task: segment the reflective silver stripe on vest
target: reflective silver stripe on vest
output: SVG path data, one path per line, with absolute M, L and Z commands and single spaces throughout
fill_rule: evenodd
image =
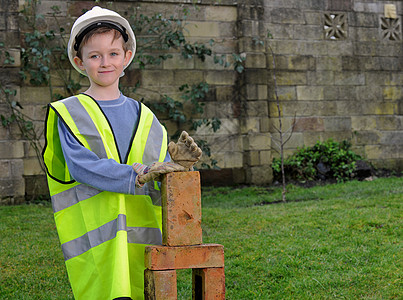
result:
M 92 151 L 100 158 L 108 158 L 103 144 L 102 139 L 93 121 L 86 110 L 77 97 L 70 97 L 63 102 L 70 114 L 73 120 L 80 132 L 85 138 L 89 145 Z
M 161 206 L 161 193 L 160 191 L 155 189 L 154 186 L 154 181 L 152 181 L 147 183 L 141 188 L 136 188 L 135 191 L 135 195 L 147 195 L 151 198 L 153 205 L 160 206 Z
M 79 184 L 69 189 L 57 194 L 51 196 L 53 211 L 55 213 L 69 207 L 74 205 L 81 201 L 88 199 L 102 192 L 102 191 L 84 184 Z
M 127 236 L 128 243 L 162 245 L 162 235 L 159 228 L 137 227 L 127 227 L 126 222 L 126 215 L 120 214 L 117 218 L 103 225 L 98 228 L 88 232 L 82 236 L 66 243 L 62 244 L 62 248 L 65 261 L 80 255 L 93 248 L 116 237 L 118 231 L 127 231 L 128 238 Z
M 159 122 L 155 116 L 153 116 L 153 120 L 151 126 L 147 139 L 145 149 L 142 160 L 143 164 L 149 165 L 155 162 L 159 161 L 164 135 L 164 132 L 162 126 Z M 153 205 L 161 206 L 161 195 L 160 191 L 154 188 L 154 181 L 148 183 L 141 189 L 136 189 L 136 195 L 148 195 L 151 197 Z
M 159 160 L 162 144 L 162 143 L 164 136 L 164 132 L 162 128 L 162 126 L 156 118 L 154 115 L 153 119 L 147 140 L 146 142 L 145 149 L 142 159 L 143 164 L 149 165 L 150 164 L 155 162 Z

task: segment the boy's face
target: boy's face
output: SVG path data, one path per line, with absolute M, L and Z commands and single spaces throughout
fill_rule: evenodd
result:
M 124 42 L 122 36 L 114 40 L 114 32 L 112 31 L 100 34 L 96 34 L 89 39 L 86 44 L 82 46 L 82 59 L 76 56 L 73 60 L 79 68 L 87 73 L 90 81 L 91 85 L 96 85 L 100 87 L 109 87 L 114 85 L 118 88 L 119 78 L 123 71 L 124 67 L 128 62 L 132 54 L 131 50 L 124 52 L 123 45 Z

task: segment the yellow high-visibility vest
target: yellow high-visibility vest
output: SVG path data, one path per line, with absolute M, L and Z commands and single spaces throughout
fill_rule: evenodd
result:
M 64 256 L 69 278 L 75 299 L 98 300 L 109 300 L 119 297 L 130 297 L 134 299 L 144 299 L 144 249 L 147 244 L 162 244 L 161 226 L 162 228 L 160 193 L 157 182 L 147 183 L 142 189 L 136 189 L 136 195 L 123 194 L 99 190 L 77 182 L 71 177 L 63 155 L 58 133 L 57 124 L 59 117 L 79 143 L 102 158 L 113 159 L 122 164 L 142 163 L 147 165 L 153 162 L 164 161 L 167 150 L 167 134 L 165 129 L 147 107 L 141 103 L 138 123 L 132 137 L 131 149 L 122 161 L 119 154 L 113 132 L 106 117 L 97 103 L 89 96 L 81 94 L 48 105 L 45 133 L 46 141 L 43 154 L 56 225 Z

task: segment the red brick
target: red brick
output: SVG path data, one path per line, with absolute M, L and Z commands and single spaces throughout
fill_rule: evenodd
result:
M 145 268 L 152 270 L 162 270 L 204 268 L 209 268 L 213 267 L 215 268 L 224 267 L 224 248 L 222 245 L 214 244 L 203 244 L 203 245 L 175 247 L 161 246 L 147 246 L 145 250 Z
M 193 269 L 192 273 L 193 281 L 193 299 L 198 300 L 212 300 L 225 299 L 225 278 L 224 267 L 220 268 L 213 268 L 197 269 Z
M 201 198 L 200 177 L 199 172 L 176 172 L 165 175 L 162 182 L 162 204 L 163 220 L 162 224 L 163 230 L 163 244 L 169 246 L 197 245 L 202 244 L 201 211 Z
M 145 300 L 177 300 L 177 278 L 175 270 L 155 271 L 147 270 L 146 268 L 145 272 L 144 291 Z

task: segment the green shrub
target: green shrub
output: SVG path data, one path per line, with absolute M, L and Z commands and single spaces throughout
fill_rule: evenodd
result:
M 347 141 L 336 142 L 331 139 L 324 142 L 318 142 L 313 146 L 300 148 L 291 156 L 284 160 L 284 168 L 287 179 L 299 180 L 300 181 L 324 179 L 335 179 L 338 181 L 342 181 L 350 179 L 352 177 L 356 167 L 356 161 L 363 159 L 351 150 L 351 143 Z M 275 180 L 281 178 L 281 162 L 280 158 L 274 158 L 272 165 Z

